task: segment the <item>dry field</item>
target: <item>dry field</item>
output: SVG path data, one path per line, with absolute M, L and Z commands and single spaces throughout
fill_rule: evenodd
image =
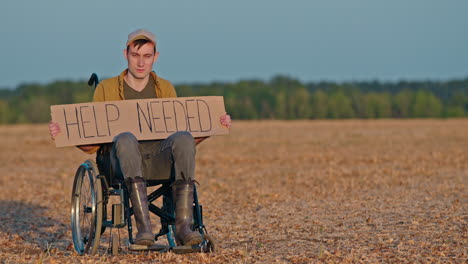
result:
M 230 135 L 211 138 L 199 146 L 197 156 L 197 174 L 200 185 L 200 199 L 204 206 L 204 219 L 208 230 L 218 241 L 218 249 L 216 253 L 178 255 L 171 253 L 122 254 L 114 257 L 106 253 L 106 243 L 102 243 L 100 254 L 95 256 L 78 256 L 72 248 L 69 213 L 73 175 L 80 162 L 93 157 L 73 148 L 55 148 L 49 138 L 46 125 L 0 126 L 0 263 L 467 263 L 468 255 L 468 194 L 466 187 L 468 180 L 468 119 L 449 120 L 311 121 L 290 121 L 235 122 Z M 154 231 L 159 230 L 158 222 L 154 220 Z

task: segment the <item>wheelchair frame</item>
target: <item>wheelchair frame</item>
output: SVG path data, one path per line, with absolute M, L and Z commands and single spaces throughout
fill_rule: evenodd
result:
M 133 238 L 133 228 L 131 218 L 133 211 L 130 204 L 127 187 L 121 182 L 114 184 L 109 184 L 105 176 L 99 173 L 96 164 L 93 160 L 86 160 L 76 171 L 72 193 L 71 220 L 73 241 L 75 249 L 79 254 L 95 254 L 100 246 L 100 238 L 107 228 L 121 228 L 128 227 L 129 251 L 150 250 L 166 251 L 170 250 L 176 253 L 207 252 L 213 252 L 215 248 L 215 241 L 209 236 L 203 223 L 202 208 L 198 201 L 196 188 L 194 185 L 194 198 L 193 229 L 201 233 L 203 240 L 199 245 L 187 246 L 177 246 L 175 240 L 175 220 L 174 207 L 172 199 L 172 189 L 170 180 L 148 180 L 148 186 L 160 186 L 148 195 L 149 211 L 158 216 L 161 222 L 161 229 L 155 236 L 155 240 L 162 236 L 166 236 L 168 243 L 168 247 L 160 245 L 150 246 L 135 245 Z M 110 250 L 114 255 L 119 252 L 120 239 L 114 234 L 111 238 L 111 245 Z M 112 215 L 107 217 L 107 208 L 110 196 L 119 196 L 120 203 L 112 204 Z M 161 208 L 151 203 L 161 197 L 163 198 Z
M 129 250 L 155 250 L 164 251 L 171 250 L 176 253 L 205 252 L 213 252 L 215 248 L 215 241 L 208 233 L 203 223 L 202 208 L 198 201 L 196 186 L 194 186 L 194 196 L 193 229 L 201 233 L 203 240 L 199 245 L 189 246 L 177 246 L 175 239 L 175 217 L 171 184 L 171 180 L 148 180 L 148 186 L 162 185 L 148 195 L 149 211 L 160 218 L 161 226 L 159 233 L 155 235 L 155 242 L 160 237 L 165 235 L 168 241 L 168 247 L 158 245 L 152 246 L 140 246 L 134 244 L 133 235 L 133 228 L 131 218 L 133 211 L 130 205 L 127 187 L 122 181 L 112 182 L 113 177 L 99 173 L 99 168 L 93 160 L 87 160 L 78 167 L 76 172 L 72 191 L 71 208 L 71 222 L 73 242 L 76 251 L 80 254 L 95 254 L 100 246 L 100 238 L 107 228 L 123 228 L 127 226 L 129 241 Z M 111 254 L 117 254 L 119 250 L 120 240 L 114 233 L 111 237 Z M 108 220 L 107 211 L 110 196 L 118 196 L 120 203 L 112 205 L 112 216 Z M 96 87 L 99 82 L 97 74 L 93 73 L 88 81 L 88 85 Z M 162 196 L 163 200 L 161 209 L 152 203 Z

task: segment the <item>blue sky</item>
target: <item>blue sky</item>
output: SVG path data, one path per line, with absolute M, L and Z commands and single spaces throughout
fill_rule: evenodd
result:
M 241 79 L 268 79 L 277 74 L 289 75 L 302 81 L 320 81 L 379 80 L 383 81 L 410 80 L 443 80 L 468 77 L 468 1 L 402 0 L 353 0 L 283 1 L 275 0 L 233 1 L 199 0 L 164 1 L 152 0 L 138 1 L 102 0 L 46 0 L 42 1 L 6 0 L 0 10 L 0 87 L 14 88 L 21 83 L 46 83 L 56 80 L 76 80 L 87 79 L 92 72 L 96 72 L 102 77 L 110 77 L 118 74 L 127 66 L 122 53 L 128 33 L 138 28 L 145 28 L 157 34 L 160 57 L 154 68 L 157 73 L 175 83 L 191 82 L 234 81 Z

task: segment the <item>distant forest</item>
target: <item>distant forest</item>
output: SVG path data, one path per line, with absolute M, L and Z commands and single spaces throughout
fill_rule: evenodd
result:
M 285 76 L 275 76 L 270 81 L 254 80 L 243 80 L 235 82 L 214 82 L 206 84 L 180 84 L 175 86 L 178 96 L 201 96 L 216 95 L 224 97 L 227 111 L 234 119 L 279 119 L 283 120 L 302 119 L 338 119 L 357 118 L 364 119 L 387 118 L 435 118 L 468 117 L 468 111 L 468 78 L 463 80 L 437 81 L 410 81 L 388 82 L 371 81 L 365 82 L 317 82 L 303 83 L 293 78 Z M 49 105 L 78 103 L 91 101 L 94 88 L 87 85 L 86 81 L 57 81 L 49 84 L 26 84 L 20 85 L 15 89 L 0 89 L 0 124 L 25 123 L 44 123 L 50 120 Z

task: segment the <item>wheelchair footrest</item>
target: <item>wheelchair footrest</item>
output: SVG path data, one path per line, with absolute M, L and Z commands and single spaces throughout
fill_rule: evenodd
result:
M 130 244 L 128 248 L 129 251 L 158 251 L 163 252 L 168 251 L 169 248 L 167 246 L 156 244 L 148 246 L 149 245 L 144 245 Z

